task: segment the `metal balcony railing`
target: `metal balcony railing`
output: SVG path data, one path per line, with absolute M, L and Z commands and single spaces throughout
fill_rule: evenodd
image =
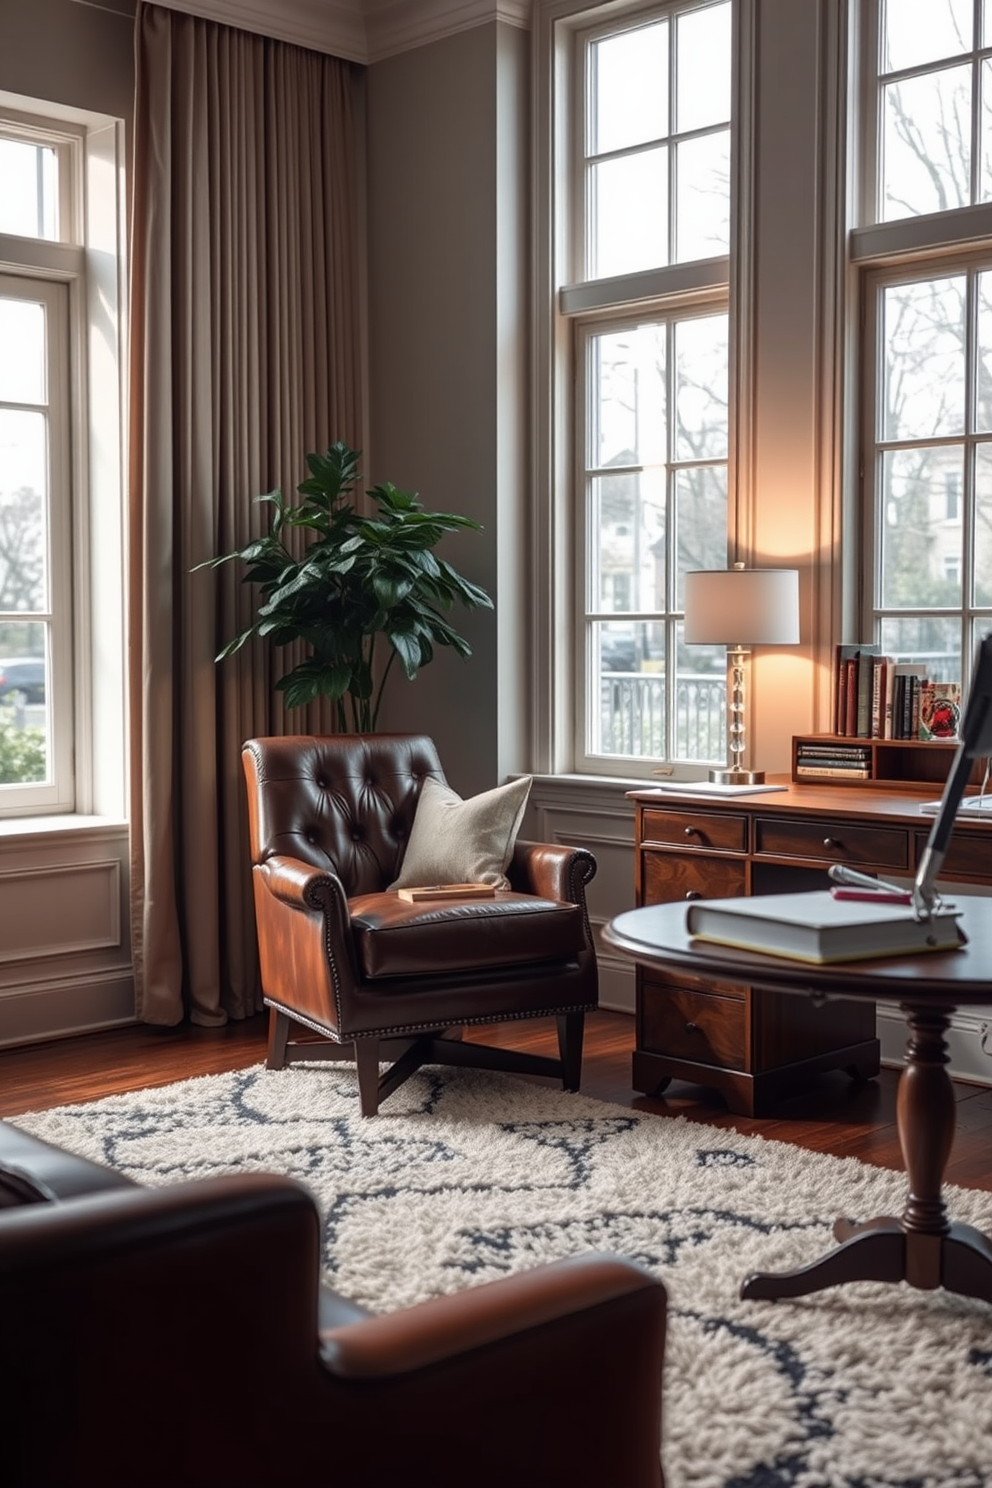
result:
M 671 742 L 667 737 L 667 691 L 665 675 L 659 673 L 607 672 L 601 673 L 601 753 L 636 758 L 669 758 L 713 763 L 723 761 L 726 754 L 726 679 L 710 675 L 681 673 L 676 680 Z

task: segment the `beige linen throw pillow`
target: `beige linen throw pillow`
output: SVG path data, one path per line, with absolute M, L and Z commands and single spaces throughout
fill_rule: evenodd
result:
M 429 778 L 424 781 L 400 874 L 388 889 L 455 883 L 485 883 L 501 889 L 510 887 L 505 872 L 510 860 L 533 780 L 528 775 L 464 801 L 453 789 Z

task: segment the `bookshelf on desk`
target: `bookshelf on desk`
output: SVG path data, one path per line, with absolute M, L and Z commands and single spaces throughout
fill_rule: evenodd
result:
M 908 745 L 890 762 L 891 741 L 869 741 L 879 750 L 877 766 L 893 775 L 854 782 L 771 777 L 783 789 L 765 794 L 719 797 L 644 788 L 626 793 L 635 805 L 635 896 L 637 905 L 828 887 L 827 867 L 838 861 L 880 876 L 912 880 L 932 823 L 919 806 L 939 794 L 954 754 L 953 746 L 930 743 Z M 833 1001 L 817 1007 L 808 999 L 783 992 L 758 991 L 736 981 L 715 981 L 672 970 L 636 965 L 636 1039 L 632 1071 L 634 1089 L 649 1094 L 663 1089 L 674 1078 L 720 1090 L 732 1112 L 752 1116 L 765 1114 L 771 1104 L 822 1072 L 843 1068 L 856 1078 L 869 1078 L 880 1069 L 874 1003 Z M 941 881 L 992 886 L 992 821 L 970 819 L 959 822 L 944 861 Z M 915 749 L 927 752 L 918 764 L 912 763 Z

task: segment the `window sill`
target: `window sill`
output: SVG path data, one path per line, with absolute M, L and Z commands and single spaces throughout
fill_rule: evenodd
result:
M 128 829 L 128 821 L 118 817 L 75 814 L 61 814 L 0 818 L 0 842 L 30 840 L 33 844 L 47 839 L 58 840 L 69 836 L 100 835 L 126 833 Z

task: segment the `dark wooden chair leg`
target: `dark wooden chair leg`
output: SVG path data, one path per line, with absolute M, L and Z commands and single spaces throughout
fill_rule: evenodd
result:
M 275 1008 L 270 1008 L 269 1029 L 266 1062 L 267 1069 L 278 1070 L 284 1068 L 286 1063 L 286 1054 L 291 1021 L 287 1014 Z
M 557 1015 L 557 1022 L 559 1052 L 562 1068 L 562 1087 L 568 1091 L 578 1091 L 580 1086 L 584 1028 L 584 1012 L 573 1012 Z
M 379 1101 L 379 1038 L 362 1038 L 355 1040 L 354 1047 L 359 1089 L 361 1116 L 373 1116 L 377 1114 Z

